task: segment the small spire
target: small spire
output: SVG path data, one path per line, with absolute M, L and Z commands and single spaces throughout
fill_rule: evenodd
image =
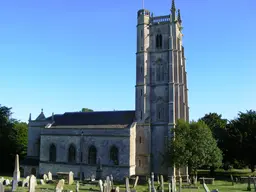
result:
M 52 113 L 52 121 L 54 121 L 54 113 Z
M 43 107 L 41 110 L 41 113 L 43 113 Z
M 180 13 L 180 9 L 178 9 L 177 21 L 178 20 L 181 24 L 182 22 Z
M 175 4 L 175 0 L 172 0 L 172 7 L 171 9 L 174 13 L 176 11 Z
M 29 115 L 29 123 L 31 120 L 31 112 Z

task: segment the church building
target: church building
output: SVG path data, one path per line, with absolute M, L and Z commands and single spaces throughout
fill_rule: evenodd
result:
M 137 12 L 137 40 L 136 63 L 135 110 L 129 111 L 107 111 L 85 112 L 67 112 L 63 114 L 53 114 L 49 117 L 45 117 L 43 110 L 36 119 L 32 120 L 30 115 L 29 121 L 27 158 L 20 164 L 24 171 L 24 175 L 34 174 L 38 176 L 50 171 L 54 176 L 58 172 L 67 172 L 72 171 L 75 177 L 82 175 L 87 178 L 96 174 L 97 162 L 99 158 L 101 160 L 104 177 L 108 175 L 112 174 L 115 179 L 120 180 L 127 176 L 138 175 L 148 175 L 152 172 L 159 174 L 167 175 L 169 170 L 163 162 L 163 154 L 165 153 L 168 140 L 172 138 L 171 131 L 175 126 L 175 122 L 179 119 L 189 120 L 188 94 L 186 66 L 186 61 L 182 44 L 182 22 L 179 9 L 176 11 L 174 0 L 169 15 L 159 16 L 155 16 L 148 10 L 142 9 Z M 185 168 L 176 172 L 176 174 L 187 175 L 187 169 Z

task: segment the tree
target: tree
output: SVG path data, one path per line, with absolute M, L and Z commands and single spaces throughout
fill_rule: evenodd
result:
M 18 154 L 22 157 L 21 158 L 25 156 L 26 152 L 27 144 L 27 127 L 26 123 L 19 122 L 15 119 L 12 119 L 11 116 L 12 115 L 11 108 L 5 107 L 7 106 L 1 106 L 0 104 L 0 149 L 1 153 L 0 164 L 0 172 L 6 172 L 13 171 L 13 170 L 15 155 Z
M 228 149 L 229 141 L 227 135 L 226 129 L 228 120 L 227 119 L 223 119 L 221 114 L 215 113 L 207 113 L 209 114 L 205 114 L 205 116 L 199 119 L 199 121 L 203 121 L 211 130 L 214 138 L 216 139 L 218 147 L 220 148 L 223 153 L 223 158 L 225 163 L 226 161 L 226 164 L 230 164 L 232 160 L 232 159 L 229 155 Z M 228 162 L 230 163 L 227 163 Z
M 88 108 L 82 108 L 81 112 L 93 112 L 93 110 Z
M 235 151 L 234 158 L 243 162 L 249 166 L 252 172 L 255 172 L 256 156 L 252 154 L 256 149 L 256 111 L 250 110 L 243 113 L 244 112 L 239 112 L 238 117 L 230 122 L 230 126 L 228 128 L 228 134 L 232 145 L 229 150 Z
M 208 166 L 219 167 L 222 162 L 222 152 L 218 147 L 216 141 L 213 137 L 210 128 L 202 121 L 188 123 L 182 120 L 178 120 L 176 127 L 172 130 L 173 132 L 174 138 L 171 142 L 168 152 L 166 156 L 167 160 L 171 163 L 171 167 L 172 166 L 180 167 L 189 165 L 188 166 L 190 170 L 190 174 L 197 175 L 197 169 L 203 166 Z

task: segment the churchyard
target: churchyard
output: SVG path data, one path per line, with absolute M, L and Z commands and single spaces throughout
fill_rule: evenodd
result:
M 0 177 L 0 192 L 8 191 L 27 192 L 41 192 L 45 191 L 66 192 L 92 191 L 105 192 L 117 192 L 121 191 L 128 192 L 177 192 L 192 192 L 190 191 L 207 192 L 220 191 L 224 192 L 231 191 L 237 192 L 244 191 L 256 191 L 256 177 L 246 176 L 234 177 L 231 174 L 229 181 L 215 181 L 215 178 L 199 177 L 196 183 L 192 184 L 189 178 L 186 182 L 182 181 L 182 177 L 177 177 L 175 180 L 172 176 L 165 181 L 162 175 L 155 177 L 155 174 L 153 173 L 145 179 L 145 178 L 140 181 L 140 177 L 138 176 L 130 178 L 126 177 L 123 182 L 116 182 L 112 175 L 105 177 L 107 178 L 96 179 L 100 175 L 93 176 L 80 180 L 81 179 L 75 180 L 73 172 L 58 172 L 56 177 L 54 179 L 51 172 L 43 174 L 40 178 L 36 178 L 33 174 L 24 178 L 20 178 L 19 163 L 19 156 L 16 154 L 15 165 L 15 169 L 13 173 L 13 177 Z M 100 173 L 98 169 L 95 174 Z M 143 182 L 145 184 L 138 184 Z

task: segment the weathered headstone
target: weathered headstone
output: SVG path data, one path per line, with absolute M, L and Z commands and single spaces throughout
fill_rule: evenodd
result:
M 79 187 L 80 185 L 78 180 L 76 183 L 76 192 L 79 192 Z
M 52 181 L 52 173 L 50 172 L 48 172 L 48 180 L 51 181 Z
M 232 173 L 230 176 L 232 184 L 233 187 L 234 185 L 234 181 Z
M 4 179 L 2 176 L 0 179 L 0 183 L 3 183 Z
M 36 183 L 37 181 L 36 182 L 36 177 L 33 175 L 31 175 L 29 181 L 29 192 L 35 192 Z
M 108 175 L 106 178 L 107 190 L 107 192 L 110 192 L 111 188 L 111 184 L 110 177 Z
M 248 182 L 247 191 L 251 191 L 251 185 L 250 187 L 251 183 L 251 176 L 248 176 Z
M 172 191 L 172 187 L 171 182 L 168 182 L 168 192 L 171 192 Z
M 19 163 L 19 156 L 20 155 L 16 154 L 15 161 L 15 168 L 13 174 L 13 180 L 16 180 L 18 182 L 20 180 L 20 176 Z
M 10 181 L 11 180 L 7 179 L 3 181 L 3 185 L 7 185 L 6 186 L 10 185 Z
M 182 177 L 180 177 L 179 180 L 179 192 L 183 191 L 182 190 Z
M 73 184 L 74 180 L 74 173 L 71 171 L 70 170 L 68 177 L 68 184 L 71 185 Z
M 102 168 L 101 159 L 99 156 L 97 163 L 96 176 L 96 180 L 98 180 L 102 179 L 103 169 Z
M 27 176 L 22 182 L 22 187 L 27 187 L 29 182 L 29 178 L 31 177 Z
M 107 184 L 105 179 L 103 186 L 103 192 L 108 192 L 107 188 Z
M 139 176 L 136 176 L 135 181 L 133 187 L 135 190 L 139 179 Z
M 152 171 L 151 176 L 151 190 L 152 192 L 156 192 L 156 190 L 154 184 L 154 173 Z
M 129 178 L 130 177 L 126 177 L 125 180 L 125 190 L 126 192 L 130 192 Z
M 92 175 L 91 177 L 91 181 L 95 181 L 95 175 Z
M 115 189 L 115 192 L 119 192 L 119 187 L 118 185 Z
M 40 179 L 40 183 L 41 185 L 45 185 L 45 183 L 43 179 Z
M 5 191 L 4 188 L 4 184 L 3 186 L 2 182 L 0 182 L 0 192 L 4 192 Z
M 114 185 L 112 173 L 110 176 L 111 186 L 113 190 Z
M 161 192 L 164 192 L 164 182 L 163 175 L 160 175 L 160 184 Z
M 99 181 L 100 192 L 103 192 L 103 183 L 101 179 Z
M 158 186 L 160 183 L 159 174 L 158 176 L 157 174 L 157 180 Z
M 14 190 L 15 192 L 18 187 L 18 181 L 16 180 L 12 180 L 11 184 L 12 182 L 12 192 L 13 192 Z
M 152 179 L 148 178 L 148 191 L 151 192 L 151 180 Z
M 48 178 L 46 174 L 43 174 L 43 179 L 44 181 L 48 180 Z
M 176 192 L 176 185 L 175 178 L 172 176 L 171 180 L 172 192 Z
M 64 183 L 65 183 L 64 179 L 63 179 L 59 180 L 59 181 L 56 187 L 55 192 L 62 192 L 62 191 L 64 187 Z

